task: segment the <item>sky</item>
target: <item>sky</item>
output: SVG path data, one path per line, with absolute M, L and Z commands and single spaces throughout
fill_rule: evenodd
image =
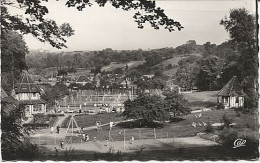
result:
M 195 40 L 199 44 L 203 44 L 207 42 L 218 44 L 228 40 L 229 36 L 227 32 L 220 24 L 220 20 L 229 15 L 230 9 L 244 7 L 252 13 L 255 13 L 255 0 L 232 0 L 226 1 L 220 0 L 216 1 L 212 0 L 192 0 L 178 1 L 174 0 L 168 1 L 156 1 L 157 6 L 163 8 L 168 17 L 180 22 L 184 28 L 180 31 L 169 32 L 163 28 L 156 30 L 150 27 L 150 24 L 146 23 L 144 29 L 137 28 L 137 23 L 134 21 L 133 16 L 135 12 L 134 10 L 128 11 L 117 9 L 108 4 L 104 7 L 99 7 L 96 3 L 91 7 L 87 7 L 84 11 L 79 11 L 75 8 L 66 8 L 63 0 L 59 1 L 50 1 L 46 4 L 49 10 L 49 14 L 45 17 L 55 20 L 59 25 L 65 22 L 69 23 L 75 31 L 75 35 L 67 39 L 67 44 L 68 48 L 64 48 L 59 50 L 46 43 L 42 43 L 30 35 L 25 35 L 25 40 L 30 50 L 35 49 L 40 49 L 58 52 L 63 51 L 76 51 L 99 50 L 110 48 L 117 50 L 151 49 L 167 47 L 172 47 L 174 48 L 185 43 L 189 40 Z

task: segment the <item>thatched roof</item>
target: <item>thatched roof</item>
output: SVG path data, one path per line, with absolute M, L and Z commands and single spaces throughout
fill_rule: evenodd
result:
M 233 76 L 229 81 L 220 91 L 217 95 L 220 96 L 243 96 L 245 95 L 242 89 L 241 85 L 238 80 L 236 76 Z
M 41 90 L 40 89 L 33 81 L 32 79 L 27 72 L 23 72 L 22 76 L 20 80 L 16 86 L 15 88 L 15 92 L 18 93 L 40 93 Z

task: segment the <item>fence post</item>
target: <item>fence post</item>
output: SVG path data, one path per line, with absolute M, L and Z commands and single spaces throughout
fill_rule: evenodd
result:
M 174 146 L 174 135 L 173 137 L 173 148 Z
M 142 136 L 141 129 L 139 129 L 139 133 L 140 139 L 141 141 Z
M 125 128 L 124 130 L 124 151 L 125 149 Z
M 156 131 L 154 127 L 154 139 L 156 139 Z

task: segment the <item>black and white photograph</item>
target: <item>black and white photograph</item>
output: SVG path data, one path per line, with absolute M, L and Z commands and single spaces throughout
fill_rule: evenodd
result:
M 259 68 L 258 17 L 258 5 L 256 0 L 1 0 L 1 147 L 1 161 L 152 161 L 237 161 L 241 160 L 254 161 L 259 160 L 259 93 L 258 72 Z

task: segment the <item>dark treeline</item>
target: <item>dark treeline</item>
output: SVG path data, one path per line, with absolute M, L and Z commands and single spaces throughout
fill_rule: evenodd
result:
M 63 68 L 67 68 L 68 70 L 72 69 L 81 68 L 95 68 L 97 65 L 101 67 L 109 65 L 112 62 L 122 63 L 126 63 L 132 61 L 137 61 L 146 60 L 145 64 L 139 67 L 139 69 L 143 69 L 143 67 L 151 67 L 163 61 L 174 57 L 174 56 L 193 53 L 194 52 L 202 52 L 204 47 L 205 46 L 195 44 L 197 43 L 193 40 L 189 40 L 186 44 L 179 46 L 176 48 L 165 48 L 149 50 L 144 50 L 140 49 L 136 50 L 124 50 L 120 51 L 109 48 L 99 51 L 85 51 L 63 52 L 57 53 L 45 51 L 44 52 L 37 50 L 30 52 L 26 57 L 27 64 L 29 68 L 35 68 L 39 69 L 51 67 Z

